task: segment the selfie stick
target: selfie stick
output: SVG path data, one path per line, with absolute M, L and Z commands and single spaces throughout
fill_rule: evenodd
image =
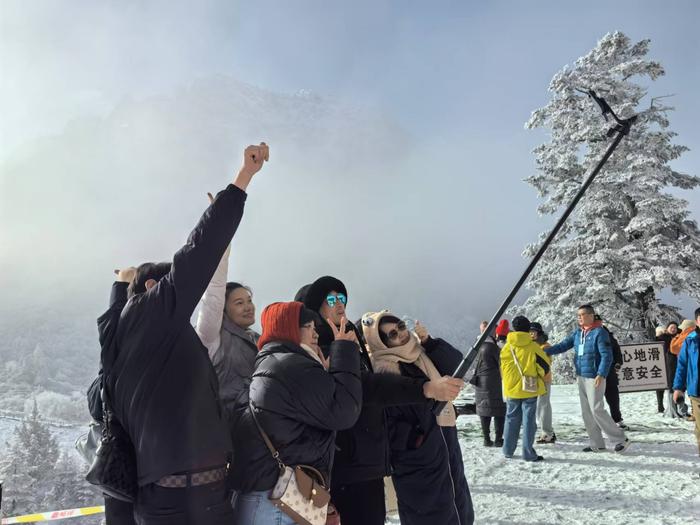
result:
M 458 378 L 463 378 L 473 363 L 477 356 L 479 348 L 495 328 L 499 320 L 532 271 L 584 194 L 592 183 L 596 176 L 620 143 L 623 137 L 629 133 L 631 126 L 637 119 L 636 114 L 626 119 L 619 119 L 605 100 L 597 96 L 593 90 L 584 91 L 578 90 L 590 96 L 598 105 L 607 121 L 610 114 L 616 123 L 607 133 L 607 138 L 617 135 L 595 168 L 583 184 L 574 198 L 556 224 L 511 291 L 491 319 L 487 327 L 471 348 L 452 375 Z M 433 408 L 433 414 L 439 414 L 445 406 L 445 402 L 436 402 Z

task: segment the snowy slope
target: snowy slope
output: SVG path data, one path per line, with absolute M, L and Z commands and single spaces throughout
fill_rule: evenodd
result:
M 580 413 L 576 385 L 555 385 L 552 396 L 555 428 L 559 442 L 554 445 L 538 445 L 537 450 L 546 460 L 538 464 L 527 463 L 517 458 L 505 461 L 499 449 L 486 449 L 481 444 L 481 434 L 476 416 L 461 416 L 459 421 L 466 471 L 475 506 L 477 523 L 486 524 L 685 524 L 700 522 L 700 459 L 692 431 L 692 423 L 665 419 L 656 413 L 656 401 L 654 392 L 623 394 L 621 398 L 622 413 L 631 430 L 628 434 L 633 443 L 623 456 L 608 452 L 596 454 L 584 453 L 580 450 L 588 444 Z M 388 522 L 398 524 L 398 518 Z
M 622 414 L 632 429 L 628 434 L 634 443 L 623 456 L 609 452 L 592 455 L 580 452 L 587 442 L 580 414 L 576 385 L 555 385 L 552 396 L 555 426 L 559 442 L 555 445 L 537 447 L 538 452 L 546 458 L 539 464 L 526 463 L 516 458 L 506 461 L 499 450 L 482 447 L 480 430 L 476 416 L 461 416 L 458 423 L 461 435 L 467 476 L 472 491 L 478 524 L 649 524 L 688 524 L 700 522 L 700 460 L 692 431 L 692 423 L 666 419 L 656 413 L 656 400 L 653 392 L 622 394 Z M 53 427 L 62 448 L 72 448 L 75 438 L 83 431 L 82 427 Z M 0 444 L 9 438 L 16 421 L 8 418 L 0 418 Z M 387 523 L 398 524 L 398 519 L 392 518 Z

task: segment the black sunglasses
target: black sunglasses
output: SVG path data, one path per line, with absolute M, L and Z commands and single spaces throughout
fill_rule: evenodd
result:
M 399 332 L 405 331 L 407 327 L 405 322 L 401 320 L 397 323 L 396 328 L 391 330 L 386 334 L 389 340 L 396 340 L 399 336 Z

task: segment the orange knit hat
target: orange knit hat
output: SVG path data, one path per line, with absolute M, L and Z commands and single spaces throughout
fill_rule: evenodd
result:
M 300 302 L 277 302 L 269 305 L 264 309 L 261 316 L 262 334 L 257 343 L 258 349 L 262 349 L 265 344 L 272 341 L 288 341 L 298 345 L 301 341 L 300 322 L 300 315 L 304 305 Z

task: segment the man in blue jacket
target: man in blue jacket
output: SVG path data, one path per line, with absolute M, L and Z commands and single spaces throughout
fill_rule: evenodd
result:
M 674 402 L 678 403 L 683 394 L 686 389 L 691 402 L 693 414 L 695 417 L 695 434 L 698 445 L 699 455 L 700 453 L 700 308 L 695 310 L 696 329 L 688 335 L 683 343 L 681 350 L 678 356 L 676 372 L 673 385 L 674 393 Z
M 564 340 L 546 349 L 547 355 L 556 355 L 572 348 L 576 350 L 574 361 L 577 378 L 581 408 L 585 426 L 590 440 L 590 445 L 584 448 L 583 452 L 596 452 L 605 450 L 604 432 L 615 443 L 614 450 L 619 453 L 624 451 L 630 444 L 623 430 L 619 428 L 605 408 L 604 399 L 606 380 L 612 361 L 612 348 L 608 332 L 602 327 L 602 321 L 595 321 L 595 311 L 591 305 L 586 304 L 579 307 L 577 311 L 577 319 L 579 328 Z

